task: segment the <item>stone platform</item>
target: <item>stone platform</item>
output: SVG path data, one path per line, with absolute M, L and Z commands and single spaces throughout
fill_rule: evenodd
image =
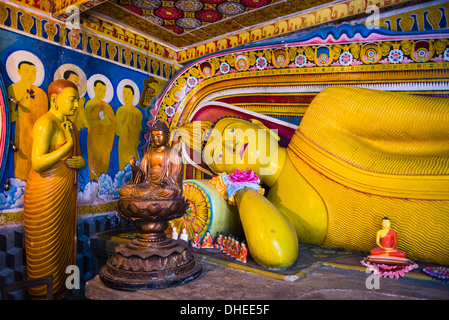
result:
M 203 270 L 199 278 L 184 285 L 165 289 L 139 290 L 130 292 L 114 290 L 105 286 L 97 276 L 86 284 L 85 291 L 86 298 L 92 300 L 163 300 L 198 301 L 261 300 L 379 300 L 449 300 L 449 283 L 434 279 L 422 273 L 421 269 L 429 264 L 418 263 L 419 268 L 398 279 L 378 278 L 377 284 L 373 279 L 372 274 L 359 263 L 366 255 L 365 253 L 341 250 L 327 249 L 314 246 L 301 246 L 298 260 L 292 267 L 284 270 L 274 270 L 261 267 L 249 258 L 248 264 L 238 262 L 215 250 L 205 249 L 191 249 Z M 90 244 L 99 257 L 102 253 L 105 259 L 112 254 L 116 245 L 132 238 L 132 234 L 128 236 L 126 232 L 104 234 Z
M 114 290 L 107 287 L 102 283 L 98 276 L 86 284 L 85 290 L 86 298 L 94 300 L 189 300 L 194 301 L 217 300 L 354 300 L 418 300 L 422 299 L 441 300 L 449 300 L 449 283 L 440 282 L 414 277 L 406 277 L 398 279 L 379 278 L 379 288 L 367 288 L 367 282 L 372 283 L 368 278 L 371 274 L 356 269 L 338 267 L 322 264 L 317 264 L 303 271 L 305 276 L 301 277 L 291 276 L 282 280 L 273 278 L 265 275 L 239 270 L 222 265 L 198 260 L 203 269 L 201 276 L 197 279 L 184 285 L 165 289 L 141 290 L 130 292 Z

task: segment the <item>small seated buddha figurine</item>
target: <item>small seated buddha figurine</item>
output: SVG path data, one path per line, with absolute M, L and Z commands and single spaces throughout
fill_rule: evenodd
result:
M 230 256 L 232 251 L 234 250 L 235 246 L 235 238 L 233 237 L 231 237 L 230 243 L 226 251 L 226 254 Z
M 236 260 L 245 263 L 247 262 L 247 256 L 248 250 L 246 246 L 245 242 L 242 241 L 239 254 L 236 256 Z
M 200 243 L 200 238 L 198 233 L 196 231 L 192 241 L 191 242 L 191 247 L 196 248 L 200 248 L 201 244 Z
M 203 248 L 213 248 L 213 239 L 209 231 L 207 231 L 206 234 L 203 239 L 201 246 Z
M 221 250 L 222 250 L 223 246 L 223 235 L 221 234 L 219 234 L 214 245 L 215 248 Z
M 240 249 L 241 249 L 240 243 L 237 238 L 235 241 L 235 245 L 232 251 L 231 252 L 231 257 L 232 255 L 235 259 L 240 253 Z
M 162 121 L 156 121 L 151 128 L 151 139 L 154 144 L 145 154 L 140 164 L 140 168 L 135 165 L 135 157 L 131 158 L 130 164 L 132 168 L 132 176 L 129 183 L 119 188 L 119 194 L 121 198 L 142 198 L 146 199 L 171 198 L 179 197 L 182 195 L 183 167 L 182 159 L 178 150 L 168 145 L 170 138 L 170 134 L 168 126 Z
M 382 220 L 382 229 L 378 231 L 376 237 L 376 241 L 377 247 L 371 250 L 370 253 L 373 256 L 387 256 L 394 257 L 405 258 L 406 255 L 404 251 L 396 248 L 397 241 L 396 232 L 390 229 L 391 222 L 389 218 L 385 217 Z
M 225 252 L 227 249 L 226 248 L 228 244 L 228 236 L 225 235 L 223 238 L 221 248 L 222 252 Z
M 188 243 L 189 242 L 189 238 L 187 232 L 187 231 L 184 227 L 181 234 L 179 237 L 179 239 L 184 241 Z

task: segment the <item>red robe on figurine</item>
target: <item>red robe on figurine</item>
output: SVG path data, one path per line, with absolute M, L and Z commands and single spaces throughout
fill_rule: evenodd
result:
M 210 234 L 211 233 L 207 231 L 205 236 L 203 240 L 203 242 L 201 246 L 203 248 L 213 248 L 213 240 Z
M 216 242 L 214 246 L 217 249 L 222 250 L 223 248 L 223 237 L 221 234 L 217 237 Z
M 198 234 L 199 233 L 195 233 L 195 235 L 192 242 L 191 241 L 191 246 L 195 248 L 200 248 L 200 238 Z
M 396 248 L 397 240 L 396 232 L 392 231 L 394 230 L 389 230 L 387 234 L 382 237 L 380 237 L 380 243 L 382 247 L 386 248 L 388 249 L 384 249 L 379 247 L 373 248 L 370 252 L 371 255 L 380 256 L 391 256 L 405 258 L 406 256 L 405 252 L 401 250 Z
M 243 242 L 240 248 L 240 253 L 236 256 L 236 260 L 245 263 L 247 262 L 247 248 L 245 244 Z

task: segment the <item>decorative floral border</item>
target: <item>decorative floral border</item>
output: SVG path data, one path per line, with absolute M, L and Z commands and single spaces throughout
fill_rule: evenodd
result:
M 142 38 L 140 42 L 135 35 L 133 39 L 125 39 L 123 31 L 112 36 L 110 41 L 99 37 L 96 33 L 100 25 L 99 22 L 85 20 L 81 19 L 82 29 L 70 29 L 63 23 L 54 19 L 28 12 L 24 9 L 0 2 L 0 28 L 6 28 L 23 32 L 32 37 L 66 46 L 72 49 L 77 50 L 122 64 L 125 67 L 130 67 L 160 77 L 167 79 L 172 77 L 179 69 L 179 65 L 176 62 L 170 63 L 162 59 L 165 57 L 176 59 L 176 53 L 167 51 L 163 46 L 146 41 Z M 162 60 L 148 55 L 148 52 L 161 56 Z M 118 29 L 111 25 L 109 34 Z M 105 27 L 103 23 L 103 32 L 97 32 L 103 35 Z M 85 31 L 90 28 L 93 31 Z

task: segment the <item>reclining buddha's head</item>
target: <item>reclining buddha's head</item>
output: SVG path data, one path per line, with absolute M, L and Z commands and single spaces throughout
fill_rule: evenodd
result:
M 204 140 L 206 141 L 203 151 L 203 159 L 210 169 L 217 173 L 233 173 L 236 169 L 243 170 L 254 170 L 261 178 L 265 175 L 275 174 L 271 168 L 279 162 L 278 155 L 279 144 L 278 144 L 279 138 L 275 132 L 267 128 L 258 120 L 247 120 L 232 118 L 223 118 L 217 122 L 213 128 L 208 131 Z

